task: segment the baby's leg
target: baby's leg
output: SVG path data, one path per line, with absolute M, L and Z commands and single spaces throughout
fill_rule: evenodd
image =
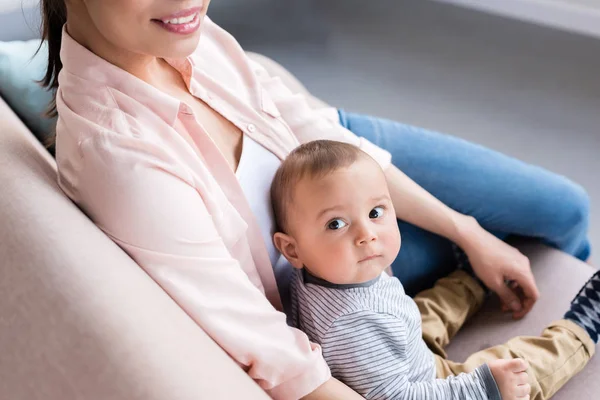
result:
M 484 289 L 476 282 L 474 278 L 464 271 L 458 270 L 447 277 L 437 281 L 434 287 L 418 294 L 414 299 L 419 309 L 422 320 L 422 328 L 423 338 L 429 347 L 434 353 L 446 358 L 445 347 L 463 325 L 482 305 L 485 295 Z
M 530 400 L 543 400 L 548 399 L 585 366 L 595 351 L 595 345 L 583 328 L 570 321 L 564 320 L 555 323 L 546 328 L 540 337 L 519 337 L 512 339 L 505 344 L 493 347 L 473 354 L 463 363 L 456 363 L 435 355 L 438 378 L 444 378 L 450 375 L 457 375 L 463 372 L 469 372 L 484 364 L 495 360 L 520 358 L 526 360 L 529 364 L 528 372 L 530 380 L 531 391 Z
M 556 393 L 568 380 L 581 371 L 594 354 L 600 326 L 600 270 L 586 284 L 573 301 L 569 310 L 566 314 L 564 320 L 557 321 L 545 329 L 540 337 L 521 337 L 513 338 L 505 344 L 493 347 L 473 354 L 463 363 L 457 363 L 446 360 L 436 354 L 436 363 L 439 378 L 471 371 L 484 363 L 500 359 L 508 359 L 521 358 L 527 361 L 530 367 L 527 372 L 530 378 L 531 392 L 530 396 L 531 400 L 543 400 L 548 399 Z

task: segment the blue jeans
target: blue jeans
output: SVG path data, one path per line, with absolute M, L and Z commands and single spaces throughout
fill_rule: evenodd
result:
M 589 198 L 584 189 L 566 178 L 483 147 L 458 138 L 383 119 L 349 113 L 339 109 L 340 123 L 354 133 L 389 151 L 392 155 L 392 163 L 434 196 L 456 211 L 475 217 L 481 226 L 503 239 L 511 235 L 536 238 L 584 261 L 590 256 L 590 244 L 588 238 L 589 212 Z M 402 238 L 402 248 L 392 267 L 394 273 L 402 282 L 408 294 L 412 295 L 433 285 L 436 280 L 449 274 L 456 266 L 451 241 L 403 221 L 399 221 Z

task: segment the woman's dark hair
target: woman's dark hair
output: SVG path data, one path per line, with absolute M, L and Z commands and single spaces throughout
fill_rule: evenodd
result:
M 42 86 L 53 93 L 53 97 L 46 113 L 48 117 L 54 117 L 57 115 L 56 104 L 56 90 L 58 87 L 58 75 L 62 67 L 62 63 L 60 59 L 60 53 L 62 34 L 62 29 L 67 20 L 67 12 L 65 0 L 41 0 L 41 11 L 42 15 L 41 34 L 42 40 L 46 40 L 48 51 L 48 64 L 46 73 L 44 77 L 40 82 Z M 53 145 L 55 140 L 54 132 L 48 139 L 46 144 L 48 147 Z M 38 51 L 42 48 L 43 42 L 42 42 Z

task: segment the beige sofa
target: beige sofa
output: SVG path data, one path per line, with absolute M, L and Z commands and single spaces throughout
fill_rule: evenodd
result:
M 13 400 L 101 400 L 266 399 L 266 395 L 135 263 L 98 229 L 65 197 L 56 184 L 55 162 L 4 102 L 0 100 L 0 399 Z M 591 267 L 557 251 L 537 245 L 526 245 L 522 248 L 531 258 L 542 296 L 532 314 L 522 321 L 514 322 L 498 312 L 497 306 L 491 304 L 470 323 L 450 347 L 449 352 L 454 359 L 463 359 L 469 353 L 505 340 L 516 334 L 537 334 L 546 323 L 561 316 L 575 292 L 592 273 Z M 563 400 L 600 398 L 600 380 L 592 377 L 600 375 L 600 361 L 596 357 L 587 369 L 566 386 L 555 398 Z M 272 70 L 282 75 L 295 90 L 304 90 L 284 69 L 259 56 L 254 56 Z M 314 106 L 324 104 L 313 98 Z

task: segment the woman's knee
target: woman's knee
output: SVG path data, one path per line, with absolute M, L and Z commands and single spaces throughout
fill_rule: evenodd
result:
M 546 229 L 549 230 L 544 234 L 547 243 L 556 247 L 572 255 L 579 257 L 588 257 L 590 251 L 589 248 L 588 233 L 590 212 L 590 199 L 588 193 L 582 186 L 567 179 L 561 177 L 559 185 L 556 189 L 554 203 L 552 207 L 554 211 L 548 215 L 549 221 Z
M 565 231 L 574 230 L 587 230 L 589 224 L 590 208 L 590 199 L 586 190 L 580 185 L 565 178 L 564 187 L 558 202 L 559 213 L 558 221 L 562 226 Z

